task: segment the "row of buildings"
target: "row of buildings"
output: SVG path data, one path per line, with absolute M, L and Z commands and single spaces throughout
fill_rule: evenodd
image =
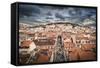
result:
M 73 61 L 73 59 L 71 58 L 73 55 L 72 53 L 72 56 L 70 56 L 71 52 L 74 52 L 75 48 L 77 51 L 77 47 L 78 48 L 84 51 L 86 50 L 91 51 L 93 51 L 94 48 L 96 48 L 96 37 L 95 30 L 88 27 L 82 27 L 77 25 L 76 27 L 76 25 L 74 26 L 71 24 L 47 24 L 49 25 L 42 26 L 34 27 L 33 29 L 33 26 L 27 26 L 26 28 L 26 24 L 23 29 L 22 24 L 19 31 L 19 48 L 20 46 L 19 50 L 20 54 L 29 54 L 33 51 L 38 53 L 42 50 L 50 51 L 51 53 L 50 53 L 49 57 L 50 59 L 50 55 L 52 56 L 51 54 L 54 51 L 57 40 L 58 35 L 61 35 L 63 40 L 64 48 L 66 49 L 64 49 L 67 54 L 66 53 L 66 57 L 69 57 L 69 61 Z M 43 60 L 42 58 L 41 60 Z M 76 58 L 75 60 L 77 60 Z

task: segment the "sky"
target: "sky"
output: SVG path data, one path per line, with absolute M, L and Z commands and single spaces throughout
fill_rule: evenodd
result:
M 71 7 L 65 6 L 67 7 L 55 6 L 47 6 L 43 5 L 45 6 L 41 5 L 43 6 L 39 5 L 34 5 L 20 4 L 19 7 L 19 22 L 21 23 L 25 23 L 29 24 L 40 23 L 38 24 L 43 23 L 47 23 L 58 22 L 60 21 L 74 23 L 88 25 L 95 25 L 96 23 L 96 9 L 94 8 L 83 8 L 75 7 Z

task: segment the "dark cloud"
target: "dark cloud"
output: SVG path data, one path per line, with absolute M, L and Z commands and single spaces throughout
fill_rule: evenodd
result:
M 19 13 L 20 17 L 29 16 L 36 16 L 36 14 L 40 14 L 40 9 L 38 7 L 29 5 L 20 5 L 19 8 Z
M 94 15 L 96 15 L 96 10 L 95 9 L 87 8 L 71 8 L 70 10 L 69 8 L 69 13 L 72 18 L 76 17 L 74 18 L 78 17 L 83 19 L 88 18 L 89 18 Z
M 51 12 L 47 12 L 46 15 L 51 16 L 52 16 L 52 13 Z
M 69 14 L 73 17 L 80 17 L 82 13 L 80 9 L 78 8 L 73 8 L 69 10 Z
M 59 20 L 64 20 L 66 18 L 64 16 L 59 13 L 57 13 L 56 12 L 55 17 L 61 19 Z
M 76 7 L 78 8 L 72 7 L 62 7 L 54 6 L 56 7 L 52 6 L 47 6 L 33 5 L 20 5 L 19 8 L 19 18 L 20 22 L 24 22 L 31 23 L 38 22 L 36 23 L 44 22 L 57 21 L 61 20 L 62 21 L 68 21 L 74 23 L 82 23 L 85 19 L 89 19 L 95 21 L 96 21 L 96 10 L 93 8 L 80 8 Z
M 53 19 L 53 18 L 49 16 L 47 17 L 45 18 L 47 19 Z

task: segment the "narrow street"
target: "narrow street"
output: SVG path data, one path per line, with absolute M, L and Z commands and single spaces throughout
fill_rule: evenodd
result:
M 54 56 L 53 59 L 54 57 L 53 62 L 62 62 L 67 61 L 66 56 L 64 51 L 64 47 L 63 43 L 62 36 L 59 35 L 57 38 L 57 39 L 56 43 L 55 48 Z

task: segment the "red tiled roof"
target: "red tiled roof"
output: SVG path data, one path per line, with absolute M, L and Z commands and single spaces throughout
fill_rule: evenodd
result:
M 85 50 L 91 50 L 92 48 L 96 48 L 96 45 L 87 44 L 83 44 L 85 45 L 82 45 L 82 49 Z
M 26 30 L 21 31 L 20 29 L 19 33 L 30 34 L 34 34 L 34 33 L 26 31 Z
M 80 60 L 95 60 L 96 58 L 96 54 L 93 52 L 89 51 L 87 52 L 84 51 L 80 52 L 79 56 L 80 54 Z
M 55 43 L 55 41 L 53 40 L 48 39 L 44 41 L 39 40 L 38 42 L 38 40 L 34 40 L 34 43 L 37 45 L 54 45 Z
M 85 51 L 78 48 L 75 48 L 77 49 L 69 53 L 69 61 L 73 61 L 82 60 L 95 60 L 96 58 L 96 54 L 94 52 L 90 51 Z
M 27 49 L 32 42 L 31 40 L 26 40 L 21 42 L 21 46 L 19 46 L 23 48 L 26 47 Z
M 84 39 L 85 40 L 89 40 L 89 38 L 87 37 L 76 37 L 76 39 L 80 40 Z
M 70 47 L 74 47 L 76 45 L 74 43 L 70 42 L 65 42 L 64 45 L 64 47 L 68 47 L 66 48 Z

